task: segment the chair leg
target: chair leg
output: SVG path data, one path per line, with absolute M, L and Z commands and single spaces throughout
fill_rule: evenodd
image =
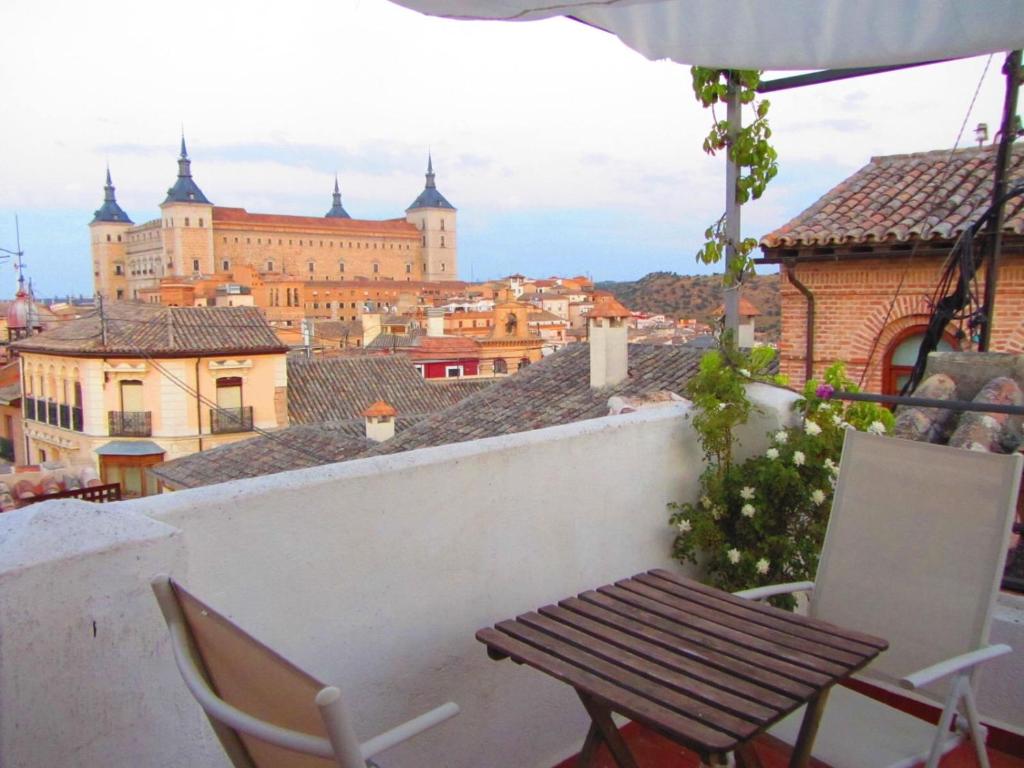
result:
M 975 752 L 980 768 L 990 768 L 985 742 L 986 738 L 986 729 L 980 722 L 972 690 L 970 686 L 969 679 L 965 676 L 961 676 L 958 680 L 958 684 L 962 684 L 963 701 L 969 725 L 970 737 L 974 745 Z
M 958 704 L 961 694 L 959 677 L 949 691 L 941 716 L 937 725 L 935 734 L 925 768 L 936 768 L 943 754 L 942 748 L 945 740 L 948 736 L 953 719 L 958 707 Z

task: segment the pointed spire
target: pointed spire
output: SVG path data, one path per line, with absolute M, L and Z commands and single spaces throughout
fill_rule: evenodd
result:
M 333 195 L 333 203 L 331 208 L 324 216 L 328 218 L 351 218 L 342 205 L 340 189 L 337 173 L 335 179 Z
M 110 169 L 108 164 L 106 170 L 106 177 L 104 189 L 104 201 L 101 208 L 94 212 L 94 218 L 91 223 L 104 222 L 111 222 L 132 224 L 133 223 L 126 213 L 120 208 L 116 200 L 115 189 L 112 180 Z
M 435 175 L 432 164 L 432 153 L 428 150 L 428 162 L 426 174 L 426 181 L 424 190 L 407 210 L 407 212 L 413 210 L 421 208 L 442 208 L 454 210 L 454 206 L 452 206 L 436 188 Z
M 193 180 L 190 167 L 191 163 L 187 151 L 184 132 L 182 132 L 180 148 L 180 155 L 178 159 L 178 177 L 176 183 L 168 191 L 168 195 L 163 204 L 175 202 L 191 202 L 207 204 L 211 204 Z
M 436 188 L 435 179 L 435 175 L 432 166 L 432 155 L 428 150 L 428 163 L 426 175 L 426 188 L 431 189 Z

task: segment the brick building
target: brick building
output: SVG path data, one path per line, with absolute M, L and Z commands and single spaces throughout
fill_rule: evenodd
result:
M 896 392 L 914 360 L 943 268 L 955 242 L 984 212 L 991 203 L 996 146 L 877 157 L 790 222 L 762 238 L 763 263 L 781 265 L 781 308 L 780 369 L 795 387 L 806 381 L 809 346 L 813 376 L 838 359 L 847 363 L 849 373 L 869 391 Z M 1018 196 L 1006 203 L 1002 254 L 990 347 L 991 351 L 1024 352 L 1024 199 Z M 951 324 L 941 349 L 973 349 L 970 329 L 963 322 L 959 328 Z M 1024 181 L 1024 151 L 1011 154 L 1009 187 Z M 984 268 L 977 275 L 976 292 L 984 294 Z
M 161 205 L 161 218 L 135 225 L 119 205 L 108 169 L 103 203 L 90 224 L 95 292 L 111 300 L 145 298 L 144 294 L 160 288 L 161 278 L 211 277 L 230 282 L 233 272 L 246 269 L 259 274 L 285 276 L 304 281 L 376 280 L 385 281 L 449 281 L 457 279 L 456 210 L 437 189 L 431 161 L 428 157 L 425 187 L 401 218 L 378 221 L 352 219 L 343 207 L 336 178 L 331 209 L 322 217 L 251 213 L 242 208 L 214 206 L 192 178 L 190 159 L 182 138 L 177 178 Z

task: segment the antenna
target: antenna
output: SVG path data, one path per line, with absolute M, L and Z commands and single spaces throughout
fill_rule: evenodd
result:
M 17 259 L 15 268 L 18 272 L 19 292 L 23 289 L 24 278 L 23 273 L 24 264 L 22 259 L 23 255 L 20 242 L 20 228 L 17 214 L 15 217 L 16 236 L 17 250 L 13 251 L 5 248 L 0 247 L 0 260 L 9 258 L 14 255 Z

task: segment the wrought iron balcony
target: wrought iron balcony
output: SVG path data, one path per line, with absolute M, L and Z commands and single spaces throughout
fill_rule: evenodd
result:
M 238 408 L 210 408 L 210 414 L 211 434 L 235 433 L 253 431 L 253 406 L 243 406 Z
M 147 437 L 152 435 L 152 427 L 151 412 L 109 411 L 108 416 L 109 436 L 140 437 Z

